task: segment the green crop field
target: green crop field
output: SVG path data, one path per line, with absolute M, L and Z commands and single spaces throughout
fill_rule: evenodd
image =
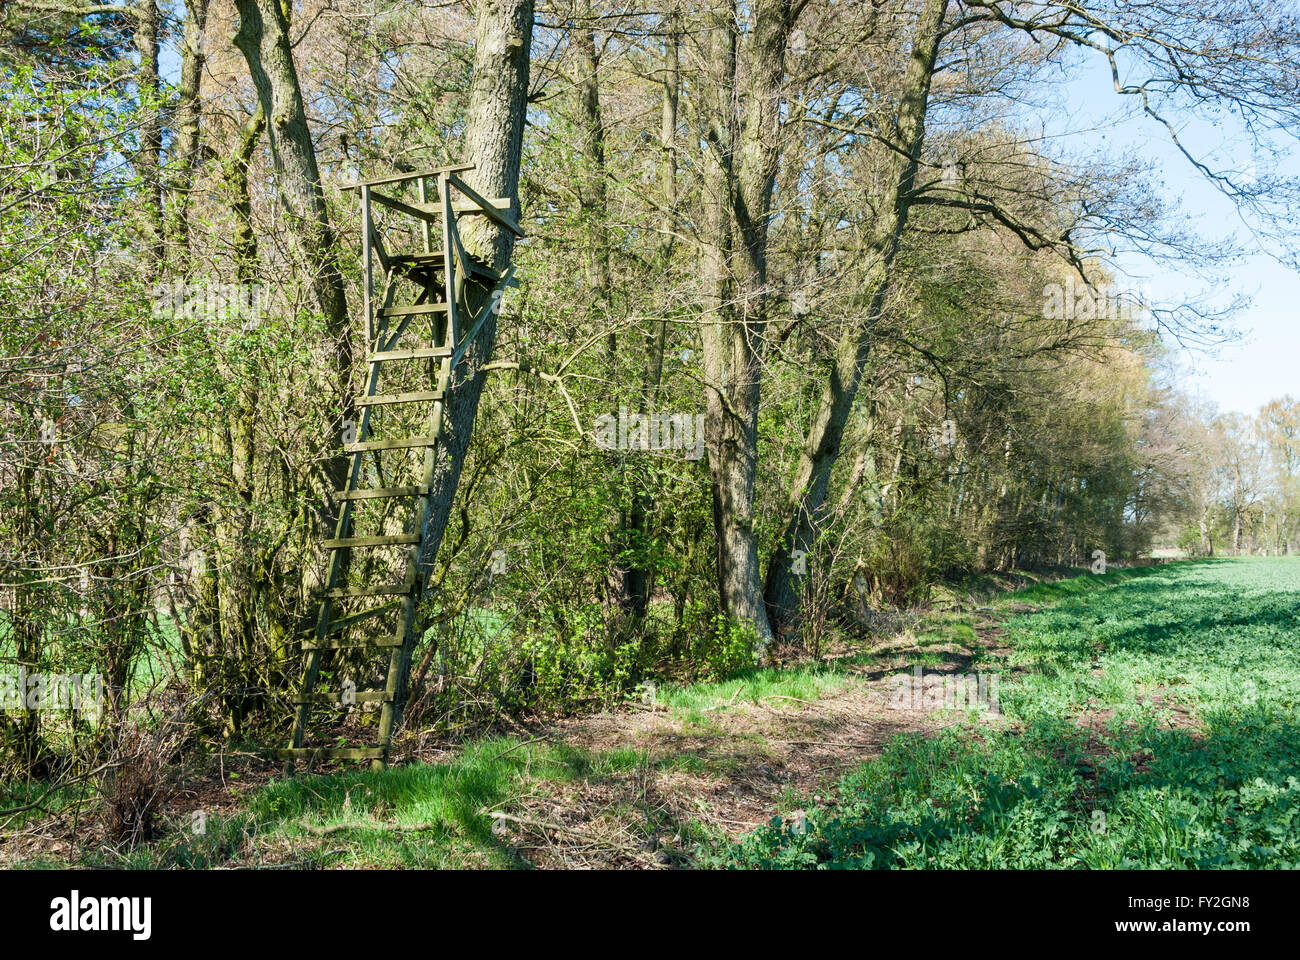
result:
M 1156 567 L 1108 586 L 1108 578 L 1083 578 L 1033 590 L 1038 598 L 1057 602 L 1007 621 L 1001 704 L 1004 725 L 955 725 L 936 737 L 906 736 L 895 740 L 880 757 L 843 778 L 833 799 L 808 811 L 806 827 L 797 832 L 777 820 L 715 854 L 715 865 L 785 867 L 1038 868 L 1061 867 L 1216 868 L 1300 867 L 1300 559 L 1239 559 Z

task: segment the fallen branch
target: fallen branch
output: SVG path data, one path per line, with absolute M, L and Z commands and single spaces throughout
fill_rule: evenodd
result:
M 569 828 L 561 824 L 542 821 L 517 816 L 498 811 L 492 811 L 490 815 L 495 819 L 511 822 L 522 826 L 545 830 L 550 830 L 577 838 L 593 844 L 602 844 L 608 846 L 614 846 L 607 842 L 594 837 L 589 834 Z
M 744 688 L 745 684 L 742 683 L 733 694 L 730 700 L 725 704 L 719 704 L 706 708 L 701 712 L 710 712 L 718 709 L 729 708 L 734 704 L 736 699 Z

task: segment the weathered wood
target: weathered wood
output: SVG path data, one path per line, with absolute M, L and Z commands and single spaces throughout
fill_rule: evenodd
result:
M 323 545 L 328 549 L 341 549 L 355 547 L 359 547 L 410 544 L 419 543 L 419 534 L 401 534 L 380 536 L 335 538 L 326 540 Z
M 382 242 L 382 238 L 371 220 L 368 230 L 368 233 L 373 250 L 380 262 L 382 270 L 387 274 L 391 268 L 391 261 Z
M 453 200 L 453 212 L 459 215 L 486 215 L 487 211 L 476 201 L 462 200 Z M 508 216 L 511 205 L 511 198 L 491 198 L 489 202 L 499 213 L 503 213 Z
M 333 638 L 313 639 L 303 642 L 303 650 L 318 652 L 322 650 L 377 649 L 382 649 L 400 646 L 402 642 L 400 635 L 395 635 L 370 639 L 353 640 Z
M 375 318 L 372 301 L 373 294 L 372 238 L 375 232 L 372 221 L 370 192 L 368 187 L 362 187 L 361 192 L 361 214 L 363 226 L 362 235 L 362 275 L 363 313 L 366 323 L 367 343 L 373 342 L 375 334 Z
M 316 690 L 309 698 L 295 697 L 292 702 L 296 704 L 309 704 L 332 705 L 342 707 L 351 705 L 352 703 L 385 702 L 388 696 L 387 691 L 381 688 L 372 690 L 356 690 L 350 702 L 346 704 L 343 702 L 341 692 L 336 690 Z
M 475 169 L 473 164 L 455 164 L 424 169 L 407 173 L 401 173 L 375 178 L 366 179 L 343 184 L 340 188 L 346 191 L 356 190 L 363 186 L 377 186 L 409 181 L 409 180 L 435 177 L 445 173 L 458 173 Z
M 423 249 L 426 253 L 432 250 L 432 224 L 428 221 L 424 221 L 421 226 Z M 427 209 L 427 186 L 428 178 L 422 177 L 417 181 L 418 187 L 419 207 L 422 209 Z
M 437 218 L 434 214 L 422 209 L 417 205 L 408 203 L 370 189 L 370 199 L 374 202 L 378 203 L 423 221 L 436 222 Z
M 486 209 L 476 201 L 470 200 L 453 200 L 453 213 L 459 216 L 489 215 L 490 211 Z M 500 215 L 509 216 L 509 209 L 512 202 L 507 198 L 495 198 L 490 201 L 492 210 Z M 441 213 L 440 205 L 427 203 L 423 198 L 418 202 L 410 205 L 427 213 L 437 216 Z
M 356 402 L 358 406 L 373 406 L 393 404 L 402 404 L 414 402 L 432 402 L 444 399 L 444 392 L 440 390 L 432 391 L 419 391 L 396 394 L 383 395 L 379 394 L 362 397 L 358 397 Z
M 370 355 L 369 360 L 373 362 L 380 362 L 400 360 L 449 357 L 452 353 L 452 348 L 444 346 L 413 348 L 399 350 L 381 351 Z
M 404 595 L 410 592 L 412 581 L 361 587 L 354 586 L 333 588 L 323 591 L 322 595 L 337 598 L 390 595 Z
M 458 239 L 456 233 L 455 216 L 452 209 L 448 175 L 445 174 L 439 178 L 439 198 L 442 209 L 444 268 L 444 296 L 449 305 L 448 319 L 450 343 L 454 346 L 460 342 L 460 323 L 458 305 L 458 287 L 456 282 L 453 255 Z
M 381 450 L 389 450 L 406 449 L 418 447 L 433 446 L 438 440 L 437 435 L 430 435 L 361 442 L 347 445 L 346 449 L 350 453 Z
M 448 311 L 448 305 L 444 302 L 386 308 L 379 311 L 382 317 L 396 317 L 442 313 Z
M 420 279 L 427 279 L 422 275 L 427 271 L 443 271 L 446 259 L 442 253 L 436 252 L 427 258 L 416 255 L 407 255 L 393 261 L 394 268 Z M 466 255 L 461 260 L 463 272 L 468 272 L 476 279 L 490 284 L 498 281 L 501 275 L 490 267 L 471 256 Z M 459 245 L 459 238 L 455 242 Z
M 392 258 L 393 262 L 400 265 L 417 264 L 423 266 L 441 267 L 446 258 L 444 251 L 429 251 L 416 253 L 402 254 Z
M 481 210 L 490 219 L 500 226 L 511 231 L 516 237 L 523 238 L 525 234 L 508 213 L 504 214 L 452 172 L 447 177 L 453 186 L 472 201 L 478 204 Z
M 402 601 L 396 601 L 343 617 L 337 620 L 331 620 L 324 633 L 331 634 L 344 630 L 364 621 L 396 611 L 400 608 Z

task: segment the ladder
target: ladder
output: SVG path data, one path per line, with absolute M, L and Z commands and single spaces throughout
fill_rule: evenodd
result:
M 329 561 L 315 628 L 302 642 L 306 658 L 289 747 L 273 751 L 291 774 L 297 760 L 369 760 L 376 769 L 387 764 L 417 634 L 416 614 L 426 578 L 420 564 L 422 541 L 432 506 L 434 472 L 454 370 L 507 286 L 513 285 L 513 266 L 500 273 L 466 253 L 457 226 L 458 217 L 478 215 L 522 238 L 508 198 L 484 199 L 459 176 L 474 166 L 461 164 L 361 181 L 344 188 L 360 192 L 363 285 L 368 370 L 364 395 L 355 398 L 360 420 L 344 422 L 343 446 L 351 458 L 344 489 L 336 491 L 338 511 L 334 535 L 323 542 Z M 338 711 L 366 703 L 379 704 L 380 716 L 375 742 L 362 745 L 304 744 L 314 718 L 324 713 L 321 731 L 337 726 Z M 376 222 L 376 206 L 387 210 L 389 238 L 418 244 L 417 252 L 391 256 Z M 322 672 L 335 675 L 334 688 L 321 688 Z M 375 298 L 376 260 L 382 277 L 381 296 Z M 396 196 L 414 183 L 417 196 L 407 199 Z

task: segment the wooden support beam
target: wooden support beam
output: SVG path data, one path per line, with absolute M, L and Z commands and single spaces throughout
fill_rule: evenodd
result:
M 500 226 L 511 231 L 518 237 L 523 238 L 525 234 L 508 213 L 504 214 L 452 172 L 448 177 L 449 182 L 464 195 L 479 206 L 484 214 Z
M 349 453 L 383 450 L 394 450 L 430 446 L 435 445 L 439 437 L 435 436 L 420 436 L 359 442 L 345 446 L 345 450 Z
M 415 179 L 430 178 L 446 173 L 453 173 L 464 172 L 475 168 L 475 164 L 457 164 L 424 169 L 406 173 L 399 173 L 383 177 L 373 178 L 342 184 L 341 189 L 349 191 L 358 189 L 363 186 L 375 186 L 403 182 Z
M 370 649 L 386 649 L 401 646 L 401 642 L 395 635 L 376 639 L 347 640 L 343 639 L 313 639 L 304 641 L 303 649 L 308 651 L 317 652 L 325 650 Z
M 447 303 L 427 303 L 417 305 L 386 308 L 380 310 L 380 315 L 384 317 L 397 317 L 415 315 L 421 315 L 446 312 L 448 308 Z
M 450 356 L 452 352 L 451 348 L 440 346 L 383 351 L 371 354 L 369 358 L 369 362 L 379 362 L 416 359 L 435 358 Z
M 404 595 L 410 591 L 412 584 L 412 580 L 400 583 L 383 584 L 375 586 L 357 587 L 344 587 L 334 588 L 324 591 L 322 595 L 335 598 L 344 598 L 388 595 L 395 596 Z
M 438 219 L 435 215 L 417 206 L 386 195 L 373 190 L 369 190 L 371 200 L 420 220 L 434 223 Z
M 414 402 L 432 402 L 444 399 L 444 392 L 440 390 L 432 391 L 418 391 L 386 395 L 371 395 L 357 398 L 356 402 L 357 406 L 373 406 L 393 404 L 402 404 Z

